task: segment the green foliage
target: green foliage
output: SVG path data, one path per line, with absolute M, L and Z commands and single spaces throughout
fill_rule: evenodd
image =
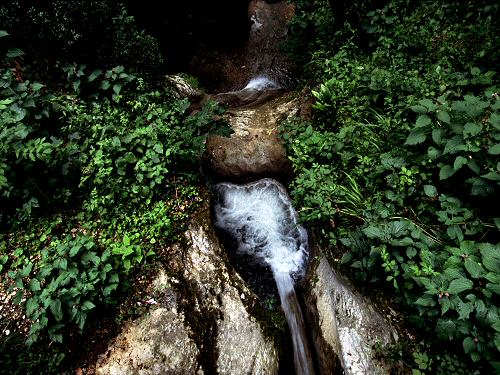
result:
M 174 241 L 178 240 L 192 211 L 200 201 L 197 178 L 199 157 L 203 151 L 205 138 L 208 132 L 227 133 L 228 125 L 219 120 L 222 109 L 210 101 L 198 113 L 190 115 L 188 101 L 176 99 L 167 91 L 149 85 L 141 78 L 128 72 L 121 65 L 113 68 L 88 70 L 84 64 L 61 65 L 66 82 L 44 84 L 30 81 L 21 76 L 19 52 L 9 50 L 3 62 L 0 79 L 0 226 L 0 270 L 3 280 L 17 291 L 15 302 L 21 304 L 31 324 L 27 342 L 31 344 L 47 335 L 51 341 L 61 342 L 74 325 L 82 331 L 89 316 L 98 307 L 115 302 L 112 294 L 120 285 L 120 281 Z M 8 272 L 9 279 L 2 276 Z
M 110 67 L 123 64 L 137 72 L 152 74 L 158 73 L 163 67 L 163 60 L 160 53 L 158 41 L 139 27 L 134 17 L 129 14 L 128 7 L 122 2 L 104 0 L 97 3 L 89 0 L 74 2 L 55 0 L 49 3 L 27 0 L 21 3 L 14 0 L 6 0 L 0 10 L 0 29 L 11 30 L 16 44 L 36 56 L 50 61 L 81 62 L 91 66 Z
M 83 235 L 77 235 L 51 242 L 50 246 L 41 250 L 41 259 L 37 262 L 29 262 L 21 269 L 9 272 L 9 276 L 15 281 L 15 286 L 19 289 L 14 300 L 17 304 L 26 298 L 25 307 L 26 316 L 33 322 L 30 329 L 27 344 L 37 341 L 39 334 L 46 329 L 50 339 L 57 342 L 62 342 L 63 338 L 61 331 L 68 323 L 74 323 L 82 330 L 89 313 L 96 307 L 96 303 L 104 302 L 117 287 L 119 280 L 118 273 L 113 269 L 111 253 L 109 249 L 103 250 L 95 243 L 91 237 Z
M 499 369 L 498 278 L 500 272 L 497 268 L 500 232 L 498 213 L 500 133 L 498 127 L 500 105 L 498 83 L 494 65 L 498 52 L 498 6 L 485 1 L 465 4 L 454 2 L 413 2 L 392 0 L 381 9 L 371 11 L 363 19 L 363 29 L 346 28 L 336 34 L 337 51 L 318 45 L 310 52 L 313 60 L 309 66 L 311 77 L 320 83 L 312 89 L 314 116 L 312 122 L 288 121 L 281 130 L 297 175 L 292 185 L 292 194 L 304 222 L 316 228 L 322 238 L 336 248 L 331 252 L 352 270 L 359 282 L 368 282 L 391 288 L 394 299 L 409 314 L 409 321 L 417 327 L 434 351 L 443 342 L 451 341 L 450 349 L 467 354 L 469 366 Z M 414 373 L 439 373 L 432 350 L 415 359 L 418 365 Z M 370 48 L 357 42 L 366 30 Z M 319 19 L 322 15 L 315 13 L 307 17 Z M 316 36 L 321 40 L 322 27 Z
M 33 345 L 26 351 L 25 339 L 21 333 L 17 332 L 11 332 L 0 340 L 0 358 L 3 368 L 3 372 L 15 375 L 40 374 L 60 373 L 60 366 L 66 357 L 64 353 L 53 347 L 49 348 Z M 0 320 L 0 329 L 3 333 L 11 323 L 7 319 L 2 317 Z

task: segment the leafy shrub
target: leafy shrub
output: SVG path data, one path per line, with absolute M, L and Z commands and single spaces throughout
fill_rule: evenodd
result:
M 0 188 L 2 209 L 0 219 L 3 231 L 0 235 L 0 272 L 8 273 L 18 291 L 15 302 L 22 304 L 31 325 L 28 340 L 29 345 L 46 333 L 52 341 L 62 342 L 64 335 L 75 325 L 82 331 L 88 316 L 97 306 L 114 302 L 112 292 L 117 289 L 122 276 L 134 271 L 169 243 L 178 239 L 193 208 L 199 202 L 197 185 L 198 159 L 203 151 L 205 136 L 210 132 L 227 132 L 227 125 L 218 119 L 223 110 L 214 103 L 208 103 L 197 114 L 189 115 L 189 101 L 175 99 L 170 93 L 150 86 L 141 78 L 126 71 L 124 67 L 88 70 L 84 64 L 61 65 L 66 82 L 59 82 L 56 87 L 29 81 L 23 77 L 19 58 L 21 50 L 7 52 L 0 78 Z
M 14 43 L 32 54 L 30 61 L 34 58 L 45 59 L 51 62 L 55 61 L 72 62 L 76 61 L 92 66 L 110 67 L 126 63 L 127 68 L 143 73 L 155 74 L 162 69 L 162 61 L 157 40 L 140 29 L 135 20 L 129 13 L 123 3 L 106 0 L 97 3 L 87 0 L 70 3 L 66 1 L 56 0 L 46 3 L 28 0 L 22 2 L 6 0 L 0 10 L 0 29 L 15 31 Z
M 488 371 L 499 369 L 500 333 L 498 322 L 498 246 L 500 223 L 497 210 L 500 173 L 498 120 L 500 104 L 495 67 L 491 62 L 499 51 L 494 46 L 497 6 L 486 1 L 472 4 L 413 2 L 393 0 L 380 9 L 371 11 L 364 19 L 364 32 L 353 28 L 339 32 L 336 41 L 342 44 L 334 54 L 328 47 L 312 50 L 311 77 L 320 82 L 312 91 L 315 113 L 311 123 L 297 121 L 282 124 L 282 133 L 297 175 L 292 185 L 292 193 L 303 221 L 316 228 L 322 239 L 334 246 L 332 260 L 342 256 L 342 264 L 350 267 L 358 281 L 393 289 L 390 293 L 428 343 L 425 352 L 429 364 L 437 358 L 451 358 L 455 354 L 443 352 L 442 342 L 451 341 L 448 351 L 468 354 L 468 365 Z M 371 48 L 355 43 L 366 30 Z M 430 371 L 430 367 L 418 369 L 422 373 Z
M 15 302 L 20 303 L 23 298 L 27 299 L 25 304 L 26 316 L 33 322 L 29 332 L 28 344 L 35 342 L 42 331 L 46 329 L 51 340 L 62 343 L 63 337 L 60 331 L 69 323 L 74 323 L 82 330 L 89 312 L 95 308 L 97 303 L 106 301 L 118 285 L 119 277 L 113 267 L 111 253 L 109 249 L 103 251 L 89 236 L 78 235 L 74 238 L 70 236 L 62 240 L 53 241 L 50 247 L 41 250 L 41 260 L 35 263 L 30 262 L 16 272 L 10 271 L 9 276 L 15 280 L 15 284 L 20 290 L 16 293 Z

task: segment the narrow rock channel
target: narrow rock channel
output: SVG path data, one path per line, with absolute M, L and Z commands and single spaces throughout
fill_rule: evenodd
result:
M 286 1 L 268 3 L 263 0 L 252 0 L 249 5 L 249 19 L 253 22 L 246 46 L 235 55 L 225 57 L 227 65 L 218 65 L 206 57 L 195 58 L 196 63 L 214 67 L 210 73 L 222 76 L 214 87 L 224 89 L 209 97 L 228 106 L 227 118 L 234 131 L 231 137 L 211 136 L 207 140 L 202 169 L 214 187 L 213 208 L 205 206 L 193 220 L 185 235 L 185 245 L 179 246 L 167 269 L 160 272 L 153 283 L 152 294 L 159 303 L 150 313 L 129 324 L 100 359 L 96 367 L 98 374 L 288 374 L 388 374 L 392 370 L 387 364 L 376 359 L 375 345 L 382 347 L 397 339 L 395 331 L 367 300 L 355 291 L 331 267 L 300 225 L 285 188 L 273 178 L 285 184 L 292 178 L 292 169 L 277 135 L 279 121 L 300 112 L 301 100 L 287 91 L 293 79 L 293 67 L 279 49 L 280 43 L 286 38 L 287 24 L 294 12 L 294 4 Z M 280 318 L 262 306 L 262 294 L 260 288 L 269 289 L 271 295 L 277 291 L 292 338 L 286 338 L 274 322 Z M 244 268 L 256 267 L 251 281 L 232 262 L 234 252 L 243 256 Z M 191 95 L 194 91 L 179 76 L 169 81 L 178 87 L 180 95 Z

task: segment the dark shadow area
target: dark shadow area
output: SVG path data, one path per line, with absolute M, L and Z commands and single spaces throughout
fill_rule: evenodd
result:
M 139 24 L 158 39 L 161 51 L 165 61 L 165 65 L 168 70 L 173 71 L 184 69 L 192 56 L 201 48 L 229 50 L 240 46 L 246 42 L 250 28 L 250 21 L 248 17 L 248 0 L 223 0 L 215 2 L 202 2 L 189 0 L 178 2 L 163 0 L 148 0 L 140 1 L 132 0 L 128 2 L 131 13 L 136 17 Z

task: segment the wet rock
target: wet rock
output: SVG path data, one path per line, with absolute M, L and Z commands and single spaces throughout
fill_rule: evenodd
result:
M 178 248 L 168 267 L 168 272 L 161 271 L 152 283 L 153 299 L 159 303 L 151 307 L 150 313 L 130 323 L 115 340 L 108 350 L 98 361 L 96 374 L 199 374 L 208 373 L 231 374 L 277 374 L 279 365 L 278 352 L 272 338 L 266 337 L 259 322 L 248 311 L 248 306 L 256 304 L 256 297 L 227 263 L 226 257 L 213 230 L 207 208 L 199 213 L 185 234 L 187 245 Z
M 203 159 L 203 167 L 206 174 L 220 181 L 247 182 L 262 178 L 269 177 L 286 182 L 292 175 L 291 165 L 286 156 L 284 148 L 278 136 L 278 126 L 281 121 L 297 113 L 299 106 L 299 100 L 288 95 L 285 95 L 254 107 L 230 110 L 226 117 L 234 131 L 231 137 L 211 136 L 207 138 L 206 149 Z
M 395 342 L 397 338 L 396 330 L 389 324 L 371 303 L 352 288 L 329 264 L 324 256 L 320 256 L 319 262 L 315 265 L 311 275 L 312 286 L 306 295 L 306 315 L 311 326 L 321 374 L 341 373 L 340 364 L 345 374 L 389 374 L 393 365 L 377 358 L 375 345 L 382 347 Z
M 194 307 L 204 316 L 210 315 L 214 317 L 215 332 L 212 350 L 215 358 L 216 371 L 220 374 L 278 374 L 278 354 L 272 339 L 265 337 L 259 322 L 247 312 L 246 304 L 257 304 L 256 297 L 246 286 L 243 281 L 227 264 L 227 258 L 220 246 L 207 211 L 197 216 L 186 234 L 188 238 L 190 245 L 182 260 L 185 279 L 195 288 Z
M 165 78 L 167 86 L 173 88 L 174 92 L 174 96 L 177 98 L 187 98 L 193 100 L 201 98 L 203 94 L 202 91 L 190 85 L 185 79 L 180 76 L 176 75 L 167 75 Z
M 190 71 L 202 78 L 204 86 L 211 92 L 218 93 L 241 89 L 248 80 L 261 74 L 265 74 L 280 83 L 280 87 L 291 88 L 295 82 L 293 72 L 298 69 L 291 60 L 283 52 L 282 45 L 288 35 L 288 26 L 295 12 L 294 2 L 280 1 L 250 0 L 248 4 L 248 23 L 251 25 L 247 43 L 240 48 L 215 50 L 211 48 L 200 48 L 199 52 L 194 56 L 190 63 Z
M 282 181 L 290 176 L 291 172 L 290 166 L 283 149 L 277 137 L 264 136 L 266 137 L 252 136 L 247 136 L 232 138 L 226 138 L 218 136 L 213 136 L 208 139 L 206 144 L 205 165 L 205 171 L 210 175 L 221 181 L 233 181 L 244 182 L 266 177 L 273 177 Z

